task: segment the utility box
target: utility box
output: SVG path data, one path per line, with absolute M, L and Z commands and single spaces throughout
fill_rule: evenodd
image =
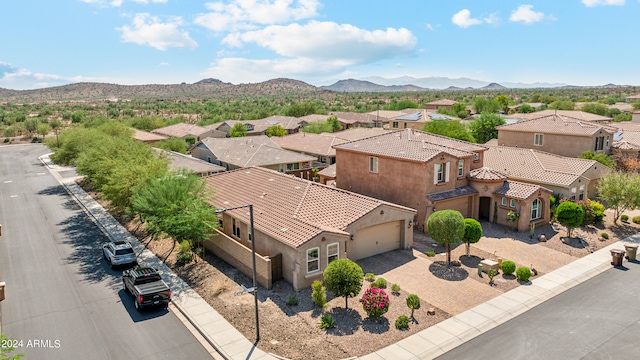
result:
M 0 282 L 0 301 L 4 300 L 5 298 L 5 289 L 6 285 L 5 282 Z

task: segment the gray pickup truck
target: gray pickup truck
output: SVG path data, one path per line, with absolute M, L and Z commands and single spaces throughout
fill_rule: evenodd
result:
M 167 306 L 171 299 L 171 291 L 167 284 L 162 279 L 155 268 L 138 266 L 137 267 L 124 271 L 122 277 L 123 285 L 125 291 L 131 293 L 135 299 L 135 308 L 139 311 L 144 308 L 154 306 Z

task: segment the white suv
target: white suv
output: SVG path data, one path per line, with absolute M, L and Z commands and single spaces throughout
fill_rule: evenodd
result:
M 121 265 L 133 264 L 137 263 L 136 255 L 130 243 L 126 241 L 116 241 L 103 244 L 102 251 L 103 249 L 103 257 L 110 263 L 110 267 L 113 268 L 114 266 Z

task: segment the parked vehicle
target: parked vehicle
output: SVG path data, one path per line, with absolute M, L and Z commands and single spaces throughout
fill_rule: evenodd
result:
M 103 252 L 103 257 L 109 262 L 111 269 L 115 266 L 133 264 L 137 264 L 137 258 L 132 246 L 129 242 L 125 241 L 116 241 L 114 242 L 110 242 L 103 244 L 102 248 Z
M 139 311 L 145 307 L 156 306 L 167 306 L 171 299 L 172 292 L 169 287 L 162 279 L 156 269 L 149 267 L 136 266 L 123 272 L 122 278 L 124 290 L 132 294 L 135 299 L 135 308 Z

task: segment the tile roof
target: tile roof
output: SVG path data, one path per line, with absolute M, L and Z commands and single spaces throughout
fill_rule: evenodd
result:
M 336 116 L 339 122 L 347 124 L 353 124 L 357 123 L 364 124 L 371 124 L 377 120 L 377 116 L 374 114 L 368 114 L 349 112 L 337 112 L 332 114 L 332 116 Z
M 335 156 L 335 150 L 331 146 L 339 144 L 349 141 L 348 140 L 339 138 L 337 134 L 322 133 L 324 134 L 318 134 L 299 132 L 281 137 L 272 137 L 271 140 L 281 148 L 308 154 L 313 154 L 325 156 Z
M 469 186 L 462 186 L 451 190 L 435 193 L 431 193 L 426 195 L 427 198 L 434 202 L 442 201 L 459 197 L 467 196 L 479 193 L 475 189 Z
M 133 134 L 134 139 L 145 142 L 152 142 L 159 141 L 167 139 L 167 137 L 162 135 L 144 131 L 136 129 L 132 129 L 134 130 L 134 136 Z
M 547 114 L 535 117 L 516 117 L 522 119 L 516 123 L 498 126 L 496 129 L 504 131 L 513 131 L 537 133 L 564 134 L 582 136 L 591 136 L 601 130 L 607 131 L 609 133 L 615 133 L 616 128 L 607 125 L 586 121 L 560 114 L 548 113 Z M 544 112 L 525 114 L 517 114 L 520 115 L 527 115 L 543 113 Z
M 198 137 L 202 134 L 208 131 L 208 129 L 194 124 L 180 123 L 156 129 L 151 132 L 157 134 L 158 134 L 170 137 L 181 138 L 188 136 L 194 136 Z
M 323 185 L 263 168 L 252 167 L 213 175 L 206 178 L 208 189 L 214 191 L 215 195 L 209 202 L 217 208 L 229 208 L 250 204 L 254 205 L 254 224 L 257 229 L 288 245 L 297 248 L 324 231 L 347 235 L 344 228 L 384 204 L 407 212 L 408 217 L 414 216 L 415 210 L 344 190 Z M 231 215 L 245 222 L 249 222 L 248 209 L 229 210 Z
M 519 199 L 525 200 L 538 191 L 541 190 L 552 192 L 552 191 L 546 188 L 537 185 L 512 181 L 505 181 L 503 185 L 494 192 L 494 194 Z
M 336 177 L 336 168 L 337 168 L 336 164 L 333 164 L 329 166 L 320 171 L 318 174 L 324 176 L 334 178 Z
M 613 142 L 612 147 L 623 150 L 633 150 L 640 149 L 640 128 L 639 131 L 624 131 L 622 132 L 620 140 Z
M 470 172 L 467 176 L 468 178 L 478 180 L 505 180 L 509 177 L 507 175 L 491 168 L 487 167 L 482 167 L 470 171 Z
M 393 130 L 389 130 L 381 128 L 368 128 L 360 127 L 358 128 L 354 128 L 348 129 L 333 133 L 331 134 L 343 139 L 350 141 L 359 140 L 371 137 L 380 135 L 391 132 Z
M 206 138 L 199 142 L 196 146 L 204 146 L 210 150 L 219 160 L 237 167 L 262 166 L 266 166 L 290 163 L 309 162 L 315 160 L 315 157 L 288 150 L 282 149 L 269 138 L 263 134 L 258 136 L 231 138 Z
M 431 105 L 446 106 L 450 106 L 456 103 L 456 101 L 447 99 L 442 99 L 434 101 L 424 104 L 427 105 Z
M 593 167 L 598 167 L 598 163 L 593 160 L 589 160 L 565 157 L 532 149 L 499 146 L 495 147 L 491 147 L 484 153 L 484 166 L 495 169 L 505 174 L 510 178 L 550 185 L 568 186 L 581 177 L 589 170 Z M 606 172 L 606 167 L 600 165 L 601 170 Z
M 308 123 L 310 122 L 325 121 L 330 117 L 333 115 L 312 114 L 309 115 L 303 116 L 298 119 L 300 120 Z
M 196 174 L 205 174 L 221 172 L 226 170 L 224 167 L 193 157 L 172 151 L 167 151 L 155 148 L 153 149 L 167 157 L 169 161 L 169 169 L 173 171 L 178 171 L 182 169 L 185 169 Z
M 554 110 L 550 109 L 528 113 L 517 113 L 506 115 L 507 118 L 530 119 L 534 119 L 543 117 L 551 115 L 556 115 L 561 116 L 568 119 L 576 121 L 591 121 L 596 122 L 607 121 L 611 121 L 612 119 L 608 117 L 590 113 L 581 111 L 573 110 Z
M 486 147 L 446 137 L 428 133 L 408 128 L 360 140 L 350 142 L 334 146 L 334 148 L 365 153 L 367 154 L 385 156 L 424 162 L 428 161 L 441 153 L 446 153 L 459 158 L 474 156 L 474 151 L 485 151 Z
M 253 120 L 228 120 L 224 122 L 230 127 L 232 127 L 239 122 L 248 125 L 252 125 L 254 129 L 252 131 L 248 131 L 248 133 L 261 133 L 265 132 L 268 128 L 274 125 L 278 125 L 282 126 L 286 130 L 294 130 L 299 129 L 304 121 L 299 118 L 286 116 L 271 116 L 263 119 Z

